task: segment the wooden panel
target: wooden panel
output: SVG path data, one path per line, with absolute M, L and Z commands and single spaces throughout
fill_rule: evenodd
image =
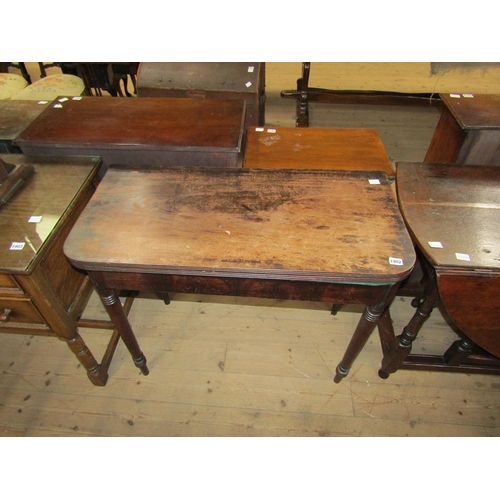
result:
M 0 274 L 0 293 L 5 293 L 6 289 L 10 292 L 10 291 L 15 290 L 20 290 L 19 286 L 13 277 L 9 275 L 5 274 Z
M 267 127 L 260 128 L 250 127 L 247 132 L 244 161 L 243 166 L 249 168 L 325 169 L 338 170 L 369 170 L 385 172 L 389 176 L 393 176 L 394 172 L 379 134 L 373 129 L 331 128 L 295 128 L 279 127 L 275 128 Z
M 463 143 L 466 134 L 460 126 L 448 108 L 444 108 L 442 112 L 425 157 L 424 161 L 428 163 L 455 163 Z
M 500 309 L 498 305 L 498 291 L 500 287 L 500 276 L 474 276 L 446 275 L 437 273 L 438 283 L 441 299 L 448 313 L 458 327 L 475 343 L 495 356 L 500 358 Z

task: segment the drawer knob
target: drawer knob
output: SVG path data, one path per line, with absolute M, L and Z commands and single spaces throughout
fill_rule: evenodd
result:
M 4 309 L 3 313 L 0 314 L 0 322 L 8 322 L 12 311 L 11 309 Z

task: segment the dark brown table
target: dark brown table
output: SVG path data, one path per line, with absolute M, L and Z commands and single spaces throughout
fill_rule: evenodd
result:
M 476 94 L 440 94 L 440 98 L 445 106 L 443 110 L 424 161 L 428 163 L 452 163 L 470 165 L 500 165 L 500 95 Z
M 112 166 L 108 171 L 65 243 L 65 254 L 74 266 L 88 272 L 99 292 L 101 299 L 138 367 L 147 374 L 146 360 L 117 297 L 117 290 L 195 293 L 362 304 L 366 306 L 343 359 L 337 367 L 336 383 L 347 375 L 351 366 L 396 292 L 399 284 L 411 271 L 415 260 L 413 245 L 402 220 L 387 176 L 381 172 L 356 172 L 267 169 L 174 168 L 136 169 Z
M 245 104 L 243 100 L 229 99 L 225 100 L 160 98 L 126 99 L 85 96 L 66 100 L 59 98 L 33 121 L 15 140 L 14 145 L 20 147 L 24 154 L 47 155 L 59 154 L 74 155 L 96 155 L 101 157 L 104 169 L 113 163 L 129 165 L 167 165 L 236 167 L 242 151 L 245 113 Z
M 400 207 L 405 221 L 421 255 L 420 261 L 424 264 L 425 293 L 417 299 L 417 311 L 401 334 L 395 339 L 387 339 L 388 348 L 382 365 L 381 375 L 386 376 L 400 368 L 412 368 L 491 373 L 500 373 L 500 311 L 498 295 L 500 280 L 500 180 L 497 167 L 408 163 L 397 163 L 396 182 Z M 425 321 L 440 302 L 458 331 L 457 341 L 444 353 L 417 355 L 410 354 L 412 344 Z
M 142 62 L 139 67 L 137 78 L 137 89 L 138 97 L 182 97 L 218 99 L 241 99 L 245 100 L 247 110 L 245 122 L 245 127 L 252 126 L 262 126 L 265 122 L 265 63 L 259 62 Z

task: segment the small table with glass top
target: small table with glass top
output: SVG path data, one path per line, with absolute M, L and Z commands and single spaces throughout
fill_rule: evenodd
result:
M 96 360 L 78 332 L 79 321 L 93 288 L 87 274 L 70 265 L 63 252 L 63 244 L 70 230 L 95 190 L 96 176 L 101 164 L 100 159 L 95 157 L 31 157 L 20 155 L 1 155 L 2 159 L 10 165 L 34 167 L 34 172 L 25 182 L 0 208 L 0 332 L 53 336 L 65 341 L 86 370 L 89 377 L 94 384 L 101 385 L 105 383 L 107 367 L 118 338 L 116 334 L 101 364 Z

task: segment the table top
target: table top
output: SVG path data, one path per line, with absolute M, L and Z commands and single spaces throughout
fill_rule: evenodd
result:
M 231 99 L 220 99 L 216 100 L 189 98 L 127 98 L 81 96 L 67 99 L 63 97 L 59 98 L 32 122 L 16 139 L 15 144 L 21 148 L 25 145 L 34 146 L 68 146 L 96 148 L 113 148 L 120 147 L 143 150 L 156 149 L 203 151 L 216 149 L 229 152 L 239 152 L 242 146 L 243 124 L 245 113 L 245 104 L 243 100 Z
M 0 140 L 14 140 L 49 104 L 47 101 L 39 103 L 38 101 L 14 100 L 2 100 L 0 103 Z
M 74 265 L 86 270 L 275 279 L 377 284 L 395 283 L 407 276 L 413 267 L 415 259 L 414 248 L 398 209 L 389 181 L 383 173 L 360 173 L 325 171 L 227 169 L 189 167 L 142 169 L 111 167 L 66 240 L 64 252 Z
M 469 270 L 487 269 L 500 271 L 500 180 L 498 167 L 490 166 L 473 166 L 408 163 L 397 163 L 396 184 L 401 211 L 410 231 L 424 254 L 436 268 L 443 268 Z
M 99 159 L 87 157 L 43 158 L 28 157 L 21 155 L 1 155 L 2 159 L 8 163 L 20 165 L 32 165 L 35 169 L 34 174 L 27 180 L 25 185 L 4 205 L 0 209 L 0 272 L 15 273 L 26 273 L 30 271 L 55 228 L 65 215 L 87 182 L 90 182 L 100 163 Z
M 189 90 L 190 91 L 215 91 L 222 92 L 255 93 L 259 91 L 259 84 L 263 63 L 247 62 L 142 62 L 139 67 L 137 78 L 138 93 L 141 94 L 141 89 L 148 88 Z
M 500 95 L 490 94 L 439 94 L 443 102 L 453 115 L 462 129 L 500 129 Z
M 278 168 L 299 169 L 310 168 L 317 169 L 383 171 L 389 176 L 393 176 L 394 172 L 382 141 L 377 131 L 373 129 L 330 128 L 248 127 L 243 166 L 250 168 Z

